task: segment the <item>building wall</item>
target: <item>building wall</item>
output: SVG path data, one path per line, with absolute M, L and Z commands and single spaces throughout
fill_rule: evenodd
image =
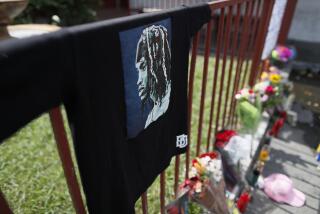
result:
M 289 34 L 287 43 L 295 46 L 298 52 L 297 61 L 314 64 L 318 67 L 314 70 L 320 70 L 320 0 L 298 0 L 298 2 Z
M 293 21 L 290 31 L 289 35 L 289 39 L 294 40 L 298 40 L 302 41 L 320 43 L 320 0 L 298 0 L 298 2 Z

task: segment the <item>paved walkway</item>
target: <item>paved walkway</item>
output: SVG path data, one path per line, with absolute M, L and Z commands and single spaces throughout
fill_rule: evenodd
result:
M 266 165 L 263 174 L 265 177 L 273 173 L 281 173 L 285 174 L 292 179 L 295 187 L 303 192 L 306 196 L 306 204 L 300 208 L 291 207 L 291 206 L 274 202 L 267 197 L 262 190 L 257 190 L 254 194 L 254 198 L 252 202 L 249 206 L 246 214 L 284 214 L 288 213 L 297 214 L 320 214 L 320 171 L 316 169 L 317 165 L 313 151 L 312 146 L 301 137 L 299 138 L 297 135 L 312 137 L 307 133 L 302 133 L 301 129 L 285 126 L 281 134 L 282 140 L 273 138 L 271 145 L 271 155 L 270 153 L 271 160 Z M 320 132 L 318 133 L 313 133 L 320 137 Z M 291 139 L 299 140 L 299 142 L 294 141 Z M 310 128 L 310 130 L 314 128 Z

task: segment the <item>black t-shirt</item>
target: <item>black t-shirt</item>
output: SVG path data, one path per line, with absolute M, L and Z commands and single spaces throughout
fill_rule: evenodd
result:
M 38 115 L 62 103 L 65 104 L 70 125 L 73 133 L 75 149 L 83 186 L 85 192 L 90 213 L 134 213 L 134 202 L 151 184 L 160 172 L 168 166 L 172 156 L 185 152 L 187 144 L 187 97 L 188 57 L 191 37 L 206 22 L 210 19 L 210 8 L 206 5 L 188 7 L 157 13 L 139 15 L 68 28 L 52 33 L 27 39 L 6 41 L 0 45 L 0 94 L 2 102 L 0 109 L 1 124 L 0 140 L 4 139 Z

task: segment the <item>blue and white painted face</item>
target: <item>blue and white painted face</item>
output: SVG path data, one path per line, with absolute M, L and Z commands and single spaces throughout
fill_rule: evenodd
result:
M 148 89 L 147 91 L 148 85 L 148 79 L 147 62 L 145 58 L 143 56 L 139 58 L 141 59 L 137 59 L 136 66 L 136 67 L 138 71 L 138 79 L 137 83 L 138 87 L 138 92 L 139 96 L 142 101 L 146 99 L 147 99 L 148 93 Z

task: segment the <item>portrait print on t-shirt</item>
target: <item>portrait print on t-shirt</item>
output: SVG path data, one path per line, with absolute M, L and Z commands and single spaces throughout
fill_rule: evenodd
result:
M 129 139 L 136 136 L 154 122 L 166 112 L 170 103 L 171 83 L 171 23 L 169 18 L 161 21 L 124 31 L 120 32 L 120 36 L 122 56 L 122 61 L 124 76 L 125 97 L 127 122 L 127 133 Z

